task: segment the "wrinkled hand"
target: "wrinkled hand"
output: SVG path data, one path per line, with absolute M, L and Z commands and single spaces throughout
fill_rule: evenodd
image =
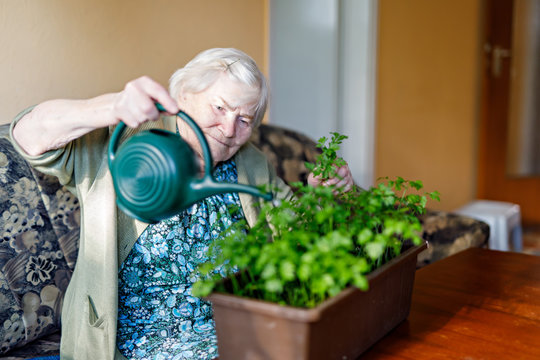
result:
M 353 178 L 350 170 L 348 166 L 349 165 L 345 165 L 336 170 L 339 177 L 332 178 L 325 181 L 321 181 L 319 177 L 314 176 L 313 173 L 310 173 L 307 180 L 309 185 L 316 186 L 322 185 L 324 186 L 335 185 L 339 188 L 343 188 L 343 191 L 350 191 L 354 184 Z
M 159 112 L 155 106 L 155 102 L 161 103 L 166 110 L 171 114 L 176 114 L 179 110 L 178 105 L 165 88 L 161 85 L 147 76 L 144 76 L 127 83 L 123 91 L 118 93 L 113 105 L 113 115 L 118 122 L 122 121 L 129 127 L 135 128 L 147 121 L 157 120 L 159 117 Z

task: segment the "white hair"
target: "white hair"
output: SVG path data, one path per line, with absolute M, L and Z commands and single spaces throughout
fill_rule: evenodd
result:
M 193 93 L 197 93 L 205 90 L 209 87 L 218 79 L 220 75 L 226 72 L 235 80 L 259 90 L 259 97 L 254 116 L 254 122 L 255 126 L 259 125 L 263 117 L 266 110 L 268 99 L 268 90 L 267 81 L 255 62 L 249 55 L 237 49 L 231 48 L 213 48 L 201 52 L 182 68 L 174 72 L 169 81 L 169 90 L 172 97 L 178 99 L 180 95 L 186 92 Z

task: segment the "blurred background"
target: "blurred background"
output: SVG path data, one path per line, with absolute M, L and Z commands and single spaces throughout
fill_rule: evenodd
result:
M 298 130 L 316 139 L 337 130 L 349 137 L 343 147 L 343 155 L 349 163 L 356 181 L 363 186 L 373 185 L 378 177 L 386 176 L 422 180 L 426 191 L 439 190 L 442 202 L 427 204 L 431 208 L 451 211 L 477 198 L 509 201 L 520 205 L 524 224 L 540 224 L 540 169 L 538 165 L 540 125 L 535 125 L 540 101 L 537 64 L 540 57 L 538 36 L 539 0 L 202 0 L 46 0 L 0 0 L 0 123 L 7 123 L 25 107 L 51 98 L 84 98 L 121 90 L 127 81 L 146 74 L 166 86 L 170 75 L 202 50 L 213 47 L 236 47 L 251 55 L 268 77 L 272 90 L 270 110 L 264 121 Z

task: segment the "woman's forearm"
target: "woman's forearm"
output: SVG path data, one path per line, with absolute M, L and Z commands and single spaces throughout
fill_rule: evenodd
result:
M 30 112 L 20 119 L 13 129 L 13 136 L 15 140 L 28 155 L 40 155 L 47 151 L 60 148 L 72 141 L 95 129 L 116 124 L 118 121 L 113 114 L 114 101 L 117 94 L 105 94 L 92 99 L 82 100 L 66 100 L 62 99 L 46 101 L 38 105 Z
M 39 155 L 50 150 L 61 148 L 71 141 L 80 137 L 96 129 L 114 125 L 122 120 L 128 127 L 136 128 L 144 122 L 157 120 L 160 116 L 154 102 L 160 102 L 170 114 L 176 114 L 179 110 L 178 105 L 165 88 L 147 76 L 143 76 L 127 83 L 125 87 L 121 92 L 102 95 L 88 100 L 55 100 L 47 101 L 38 105 L 30 112 L 21 118 L 13 130 L 13 136 L 16 141 L 28 155 Z

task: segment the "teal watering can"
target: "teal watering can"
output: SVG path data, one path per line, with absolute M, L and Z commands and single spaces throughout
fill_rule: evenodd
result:
M 160 129 L 152 129 L 140 132 L 132 136 L 119 146 L 119 140 L 127 125 L 120 121 L 111 138 L 108 149 L 108 161 L 117 197 L 117 204 L 120 209 L 130 216 L 147 223 L 154 223 L 175 215 L 204 198 L 221 193 L 236 192 L 243 192 L 272 201 L 272 194 L 262 192 L 254 186 L 217 182 L 212 176 L 213 159 L 206 138 L 199 127 L 190 116 L 180 110 L 176 115 L 184 120 L 194 131 L 201 145 L 204 161 L 204 174 L 200 178 L 198 161 L 194 151 L 178 134 Z M 156 104 L 159 111 L 165 111 L 161 104 Z

